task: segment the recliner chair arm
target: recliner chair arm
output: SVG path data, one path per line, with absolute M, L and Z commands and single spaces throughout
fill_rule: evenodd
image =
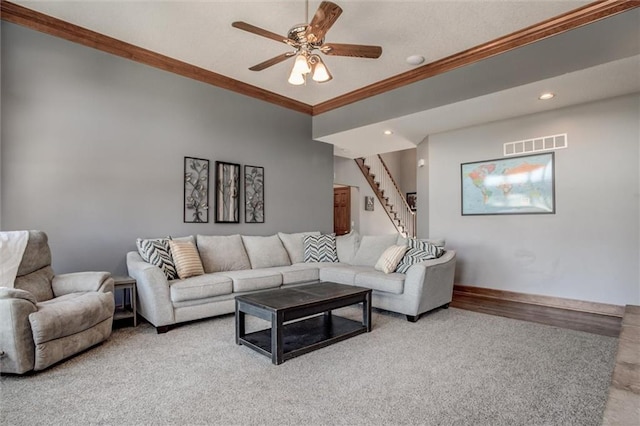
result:
M 0 299 L 22 299 L 26 300 L 30 302 L 35 306 L 37 301 L 33 294 L 27 291 L 19 289 L 4 287 L 0 287 Z
M 58 275 L 53 277 L 52 284 L 53 294 L 57 297 L 67 294 L 79 292 L 89 292 L 93 291 L 100 292 L 113 292 L 114 283 L 109 272 L 77 272 Z
M 25 290 L 21 290 L 17 288 L 0 287 L 0 299 L 22 299 L 27 300 L 35 305 L 38 301 L 36 299 L 34 295 Z
M 0 352 L 4 352 L 0 358 L 0 372 L 19 374 L 32 370 L 34 365 L 34 344 L 28 315 L 38 310 L 35 297 L 28 291 L 4 287 L 0 287 Z

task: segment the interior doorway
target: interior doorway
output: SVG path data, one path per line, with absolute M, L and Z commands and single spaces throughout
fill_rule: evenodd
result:
M 337 235 L 343 235 L 348 234 L 351 230 L 351 188 L 347 186 L 342 187 L 334 187 L 334 233 Z

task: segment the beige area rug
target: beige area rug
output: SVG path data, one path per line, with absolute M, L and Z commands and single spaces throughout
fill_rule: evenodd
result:
M 11 425 L 110 424 L 114 425 L 213 424 L 324 425 L 395 424 L 464 425 L 600 425 L 617 348 L 618 339 L 450 308 L 433 312 L 414 323 L 389 312 L 373 311 L 373 331 L 285 362 L 277 367 L 266 357 L 234 343 L 234 319 L 232 315 L 185 324 L 159 336 L 148 323 L 116 330 L 107 342 L 42 372 L 25 377 L 5 376 L 0 379 L 0 423 Z M 335 313 L 359 319 L 360 309 L 348 308 Z M 265 324 L 257 319 L 250 324 L 254 329 Z

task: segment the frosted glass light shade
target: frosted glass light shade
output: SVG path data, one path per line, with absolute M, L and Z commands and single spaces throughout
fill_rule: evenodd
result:
M 296 56 L 296 57 L 293 68 L 292 73 L 303 74 L 309 73 L 311 70 L 307 60 L 306 56 L 300 54 Z
M 289 77 L 288 82 L 293 85 L 301 85 L 305 83 L 305 81 L 304 74 L 299 73 L 295 72 L 295 68 L 291 73 Z
M 321 57 L 316 57 L 316 61 L 313 66 L 312 79 L 317 82 L 321 83 L 329 81 L 332 79 L 332 76 L 320 58 Z

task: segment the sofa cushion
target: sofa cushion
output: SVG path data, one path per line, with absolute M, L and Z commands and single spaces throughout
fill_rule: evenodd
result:
M 292 265 L 289 256 L 280 239 L 277 235 L 270 236 L 241 236 L 251 264 L 252 269 L 256 269 Z
M 360 238 L 358 232 L 352 230 L 349 234 L 338 236 L 336 238 L 336 249 L 339 262 L 351 264 L 353 263 L 353 260 L 358 249 L 359 243 Z
M 396 244 L 397 238 L 397 234 L 388 234 L 390 235 L 370 236 L 362 236 L 359 247 L 353 260 L 353 265 L 364 266 L 369 266 L 373 267 L 386 249 L 391 246 Z
M 319 280 L 319 269 L 316 264 L 306 263 L 302 263 L 300 264 L 274 268 L 270 268 L 270 271 L 278 271 L 282 276 L 282 284 L 287 285 L 315 281 Z
M 232 280 L 228 277 L 216 274 L 207 274 L 180 280 L 175 280 L 170 283 L 170 295 L 172 302 L 183 302 L 191 300 L 197 300 L 232 293 Z
M 205 273 L 210 273 L 224 271 L 246 270 L 252 268 L 240 235 L 220 236 L 208 236 L 197 234 L 197 246 L 204 269 Z
M 395 271 L 399 263 L 403 259 L 404 255 L 407 250 L 407 246 L 403 245 L 393 245 L 385 250 L 376 263 L 375 269 L 384 273 L 387 274 Z
M 324 267 L 319 269 L 319 277 L 321 281 L 335 282 L 340 284 L 353 285 L 355 284 L 356 275 L 363 272 L 374 272 L 373 267 L 361 266 L 355 266 L 343 264 L 336 264 L 335 266 L 329 267 Z
M 336 247 L 335 234 L 326 234 L 324 235 L 308 235 L 304 237 L 304 262 L 338 262 Z
M 372 289 L 373 290 L 396 294 L 402 294 L 404 289 L 404 283 L 406 276 L 405 274 L 395 273 L 386 274 L 379 271 L 369 271 L 358 273 L 355 278 L 354 285 Z
M 292 264 L 304 262 L 304 236 L 309 235 L 320 235 L 320 232 L 316 231 L 307 232 L 288 234 L 279 232 L 278 236 L 282 242 L 289 256 L 290 260 Z
M 281 287 L 283 278 L 280 272 L 270 269 L 258 269 L 256 270 L 230 271 L 217 273 L 216 275 L 222 275 L 230 278 L 233 283 L 233 292 L 242 292 Z
M 406 273 L 411 266 L 426 260 L 433 259 L 441 257 L 444 252 L 442 248 L 432 244 L 426 241 L 414 239 L 409 239 L 408 244 L 408 249 L 395 271 L 402 273 Z
M 38 311 L 30 314 L 29 319 L 31 326 L 35 345 L 44 343 L 52 340 L 82 332 L 113 316 L 114 306 L 113 294 L 109 292 L 105 293 L 97 292 L 87 292 L 85 293 L 72 293 L 43 302 L 37 304 Z
M 170 240 L 169 242 L 171 253 L 179 279 L 183 279 L 204 274 L 204 270 L 197 250 L 195 244 L 189 241 Z
M 159 267 L 170 281 L 171 280 L 178 278 L 178 275 L 172 258 L 170 253 L 169 240 L 167 239 L 146 239 L 138 238 L 136 241 L 137 248 L 140 255 L 146 262 Z

